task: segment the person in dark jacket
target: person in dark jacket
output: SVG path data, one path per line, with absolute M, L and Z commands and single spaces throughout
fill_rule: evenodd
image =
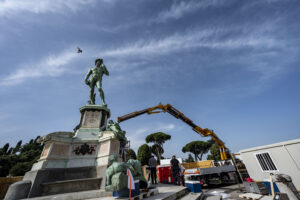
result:
M 151 156 L 151 158 L 149 160 L 149 165 L 150 169 L 151 173 L 150 171 L 151 180 L 151 184 L 157 184 L 156 175 L 156 168 L 157 162 L 155 158 L 153 157 L 155 156 Z
M 172 174 L 173 180 L 175 185 L 180 185 L 180 170 L 179 161 L 177 160 L 175 155 L 173 155 L 171 160 L 170 162 L 172 170 Z

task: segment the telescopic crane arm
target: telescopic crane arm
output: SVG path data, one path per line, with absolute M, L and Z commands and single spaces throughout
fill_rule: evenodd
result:
M 220 152 L 221 158 L 221 160 L 227 160 L 227 156 L 225 151 L 226 147 L 223 141 L 220 139 L 218 137 L 214 132 L 213 130 L 210 130 L 206 128 L 204 129 L 198 126 L 191 120 L 182 113 L 172 106 L 173 105 L 168 104 L 164 105 L 160 104 L 159 105 L 142 110 L 130 113 L 123 116 L 118 117 L 118 121 L 119 123 L 138 116 L 144 114 L 152 114 L 156 113 L 167 112 L 173 116 L 181 120 L 190 126 L 191 126 L 194 131 L 203 136 L 208 137 L 206 136 L 211 136 L 214 141 L 218 144 Z

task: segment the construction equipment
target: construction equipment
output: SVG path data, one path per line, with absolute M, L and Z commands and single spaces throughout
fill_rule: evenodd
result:
M 210 135 L 215 142 L 216 142 L 219 147 L 221 158 L 221 160 L 227 160 L 226 149 L 227 149 L 223 141 L 215 134 L 213 130 L 207 129 L 208 128 L 203 129 L 195 124 L 195 123 L 171 105 L 169 104 L 163 105 L 160 103 L 159 105 L 142 110 L 130 113 L 123 116 L 118 117 L 118 121 L 119 123 L 138 116 L 144 114 L 152 114 L 156 113 L 167 112 L 173 116 L 181 120 L 190 126 L 191 126 L 194 131 L 199 134 L 206 137 Z
M 245 181 L 246 179 L 246 178 L 250 177 L 246 168 L 244 164 L 241 160 L 236 158 L 236 156 L 238 156 L 241 154 L 237 153 L 232 153 L 231 156 L 232 162 L 233 160 L 234 166 L 235 166 L 241 180 L 241 181 Z

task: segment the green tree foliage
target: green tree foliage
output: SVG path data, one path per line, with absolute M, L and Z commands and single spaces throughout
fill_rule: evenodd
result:
M 1 148 L 0 149 L 0 155 L 7 155 L 8 150 L 9 146 L 9 143 L 7 143 Z
M 221 160 L 221 158 L 219 148 L 217 144 L 215 142 L 210 148 L 210 155 L 207 156 L 207 159 L 210 160 Z
M 14 176 L 20 176 L 25 174 L 25 172 L 29 171 L 31 168 L 34 162 L 36 162 L 39 158 L 41 154 L 43 148 L 43 144 L 37 143 L 38 136 L 35 140 L 30 140 L 30 142 L 26 144 L 22 145 L 22 141 L 19 141 L 15 147 L 13 148 L 9 148 L 12 150 L 8 150 L 9 146 L 9 143 L 5 144 L 3 148 L 0 148 L 0 177 L 4 177 L 10 174 Z
M 157 144 L 155 144 L 150 147 L 151 149 L 151 153 L 155 155 L 157 158 L 157 163 L 160 164 L 160 160 L 165 158 L 161 155 L 164 153 L 164 149 L 160 146 Z M 159 157 L 160 155 L 160 159 Z
M 137 158 L 141 163 L 143 165 L 148 165 L 148 162 L 151 156 L 151 148 L 146 144 L 144 144 L 140 146 L 138 150 L 138 153 Z
M 209 139 L 207 142 L 209 145 L 210 148 L 214 143 L 215 145 L 215 141 L 212 139 Z
M 160 154 L 161 158 L 162 158 L 162 154 L 164 153 L 164 149 L 160 146 L 157 144 L 155 144 L 151 146 L 151 150 L 152 154 L 154 154 L 158 159 Z
M 26 172 L 30 170 L 34 162 L 30 161 L 32 162 L 22 162 L 18 163 L 11 168 L 9 172 L 10 172 L 11 175 L 16 176 L 23 176 Z
M 186 162 L 195 162 L 194 159 L 191 154 L 188 154 L 188 159 L 187 157 Z
M 9 173 L 9 171 L 13 164 L 15 163 L 13 158 L 11 156 L 5 155 L 1 155 L 0 158 L 0 177 L 6 177 Z
M 215 142 L 210 148 L 210 153 L 207 157 L 208 160 L 214 160 L 218 161 L 221 160 L 220 151 L 219 152 L 219 147 Z M 228 159 L 231 158 L 230 151 L 229 149 L 226 149 L 226 154 Z
M 20 149 L 22 144 L 22 140 L 20 140 L 15 147 L 16 148 L 14 148 L 12 153 L 15 154 L 18 152 L 19 152 Z
M 10 148 L 9 149 L 6 154 L 8 155 L 12 154 L 13 148 L 12 147 Z
M 203 154 L 207 153 L 209 149 L 210 146 L 208 142 L 202 141 L 193 141 L 187 144 L 182 148 L 182 152 L 184 153 L 189 152 L 193 153 L 195 158 L 195 161 L 200 160 L 201 162 Z
M 163 145 L 166 141 L 171 139 L 171 136 L 162 132 L 155 132 L 157 133 L 153 133 L 147 136 L 145 140 L 146 140 L 147 143 L 153 143 L 155 144 L 151 147 L 155 150 L 152 151 L 156 153 L 154 153 L 157 157 L 159 162 L 161 159 L 162 155 L 164 151 L 163 149 Z
M 130 159 L 137 159 L 137 157 L 135 151 L 133 149 L 129 149 L 128 154 Z

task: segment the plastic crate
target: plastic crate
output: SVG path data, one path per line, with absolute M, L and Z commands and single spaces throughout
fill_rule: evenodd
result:
M 202 190 L 201 186 L 200 181 L 185 181 L 185 185 L 190 191 L 194 193 L 198 193 L 202 192 Z

